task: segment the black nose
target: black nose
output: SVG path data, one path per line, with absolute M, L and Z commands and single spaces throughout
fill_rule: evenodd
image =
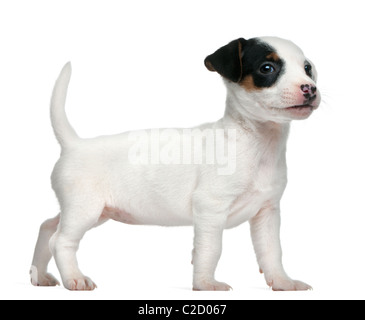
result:
M 317 89 L 316 87 L 311 85 L 305 84 L 306 85 L 301 85 L 301 90 L 303 91 L 304 95 L 305 95 L 309 94 L 310 95 L 308 96 L 313 95 L 316 93 Z
M 301 89 L 303 93 L 304 98 L 306 99 L 304 103 L 309 104 L 317 98 L 316 91 L 317 93 L 317 89 L 316 87 L 311 85 L 305 84 L 306 85 L 301 85 Z

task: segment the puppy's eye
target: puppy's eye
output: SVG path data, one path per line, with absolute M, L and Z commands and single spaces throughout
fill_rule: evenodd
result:
M 265 75 L 271 74 L 275 72 L 276 70 L 275 68 L 272 64 L 267 63 L 263 64 L 260 68 L 260 73 L 261 73 Z
M 309 77 L 312 77 L 313 76 L 312 71 L 312 66 L 310 64 L 306 64 L 304 68 L 306 73 Z

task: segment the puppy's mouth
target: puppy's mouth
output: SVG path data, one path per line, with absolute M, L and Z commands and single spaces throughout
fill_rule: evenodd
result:
M 300 105 L 283 108 L 280 108 L 279 110 L 291 116 L 292 118 L 296 119 L 300 119 L 309 117 L 313 111 L 314 109 L 315 111 L 316 107 L 308 104 L 303 104 L 305 105 Z
M 302 112 L 313 111 L 314 109 L 315 108 L 311 105 L 297 105 L 299 106 L 294 106 L 285 108 L 285 110 L 289 111 L 290 112 L 296 112 L 300 113 Z

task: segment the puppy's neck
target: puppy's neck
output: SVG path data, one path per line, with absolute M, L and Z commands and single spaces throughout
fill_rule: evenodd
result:
M 290 126 L 290 122 L 281 123 L 268 120 L 269 121 L 263 121 L 242 113 L 237 110 L 237 106 L 228 99 L 227 100 L 226 108 L 224 116 L 223 121 L 226 126 L 231 126 L 238 127 L 242 130 L 248 134 L 253 134 L 256 136 L 262 135 L 267 137 L 269 133 L 271 137 L 275 136 L 280 139 L 281 138 L 286 141 L 289 131 Z
M 254 152 L 256 160 L 266 165 L 269 164 L 280 163 L 285 165 L 286 146 L 290 128 L 290 123 L 279 123 L 271 121 L 261 121 L 244 116 L 234 108 L 231 108 L 227 105 L 226 111 L 222 122 L 225 128 L 233 128 L 237 130 L 239 139 L 238 140 L 239 146 L 236 148 L 250 148 L 251 152 Z

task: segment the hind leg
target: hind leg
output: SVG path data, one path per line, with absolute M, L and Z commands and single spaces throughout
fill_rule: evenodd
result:
M 49 248 L 49 243 L 50 239 L 57 229 L 58 223 L 59 225 L 60 215 L 46 221 L 41 225 L 37 242 L 30 272 L 31 279 L 31 283 L 36 286 L 55 286 L 60 284 L 55 277 L 47 272 L 47 268 L 52 256 L 51 252 Z
M 76 255 L 80 242 L 86 232 L 90 229 L 97 225 L 104 206 L 101 202 L 99 203 L 93 199 L 88 199 L 84 197 L 81 199 L 75 199 L 66 207 L 62 211 L 60 223 L 57 231 L 50 240 L 50 247 L 61 275 L 64 286 L 70 290 L 94 290 L 96 287 L 95 283 L 89 278 L 83 275 L 78 266 Z

